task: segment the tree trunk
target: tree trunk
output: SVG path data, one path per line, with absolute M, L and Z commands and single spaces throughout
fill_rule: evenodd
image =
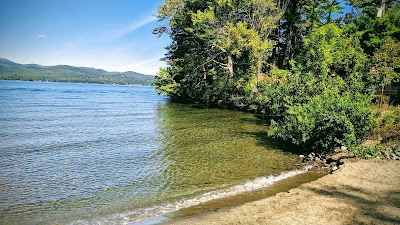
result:
M 232 56 L 229 55 L 228 58 L 228 63 L 227 68 L 229 72 L 230 78 L 232 78 L 234 73 L 233 66 L 233 61 Z
M 379 104 L 379 108 L 381 108 L 383 104 L 384 89 L 384 85 L 382 85 L 381 94 L 380 103 Z
M 379 9 L 378 8 L 377 16 L 378 18 L 382 17 L 383 13 L 384 14 L 386 2 L 388 0 L 382 0 L 381 3 L 381 5 Z

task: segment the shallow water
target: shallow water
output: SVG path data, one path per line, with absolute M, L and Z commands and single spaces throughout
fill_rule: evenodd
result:
M 252 114 L 216 109 L 209 109 L 169 103 L 166 98 L 157 95 L 152 87 L 10 81 L 0 81 L 0 224 L 69 224 L 119 224 L 130 223 L 189 206 L 182 203 L 231 188 L 260 177 L 274 175 L 300 168 L 297 156 L 282 151 L 279 145 L 268 139 L 266 133 L 267 127 Z

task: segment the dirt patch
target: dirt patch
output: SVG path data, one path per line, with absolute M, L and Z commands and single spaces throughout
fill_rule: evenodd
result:
M 386 160 L 361 160 L 342 165 L 340 170 L 312 182 L 308 183 L 284 193 L 280 193 L 272 197 L 243 205 L 239 207 L 222 212 L 215 212 L 198 215 L 193 217 L 170 222 L 174 224 L 286 224 L 400 224 L 400 161 Z

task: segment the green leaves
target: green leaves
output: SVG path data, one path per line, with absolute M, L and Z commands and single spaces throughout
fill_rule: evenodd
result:
M 168 68 L 160 71 L 155 84 L 158 92 L 170 96 L 174 100 L 215 104 L 221 102 L 273 117 L 271 135 L 307 147 L 328 150 L 335 146 L 356 144 L 368 133 L 371 127 L 369 92 L 374 85 L 386 85 L 399 81 L 400 56 L 400 42 L 392 37 L 400 35 L 399 7 L 390 0 L 382 17 L 376 18 L 377 9 L 373 1 L 348 1 L 359 14 L 349 14 L 342 20 L 340 1 L 334 0 L 313 0 L 277 2 L 270 0 L 166 0 L 164 5 L 159 8 L 159 18 L 168 22 L 167 26 L 156 28 L 155 34 L 168 34 L 172 40 L 165 58 L 168 63 Z
M 375 72 L 370 75 L 375 84 L 382 86 L 389 85 L 393 82 L 400 82 L 400 73 L 396 72 L 396 69 L 400 69 L 400 42 L 394 38 L 389 37 L 385 41 L 380 48 L 375 51 L 373 57 L 373 63 Z
M 326 89 L 320 94 L 310 98 L 307 103 L 293 105 L 288 108 L 287 112 L 282 119 L 283 123 L 280 121 L 272 123 L 272 129 L 270 133 L 272 136 L 282 138 L 285 140 L 289 140 L 294 143 L 318 150 L 332 149 L 334 147 L 344 145 L 351 146 L 359 142 L 372 127 L 373 120 L 372 119 L 369 106 L 369 98 L 363 96 L 358 94 L 354 95 L 350 93 L 339 94 L 338 89 Z
M 272 0 L 247 0 L 243 1 L 225 0 L 211 0 L 207 1 L 193 0 L 167 0 L 164 5 L 159 7 L 159 19 L 168 21 L 168 26 L 156 28 L 153 33 L 160 34 L 167 33 L 172 40 L 171 45 L 167 48 L 168 52 L 165 58 L 170 67 L 167 72 L 161 71 L 155 84 L 159 92 L 172 97 L 179 96 L 179 98 L 211 104 L 219 101 L 230 102 L 232 97 L 252 90 L 256 84 L 252 84 L 256 77 L 263 72 L 264 61 L 266 53 L 272 49 L 273 42 L 268 39 L 272 30 L 276 28 L 280 15 L 279 11 Z

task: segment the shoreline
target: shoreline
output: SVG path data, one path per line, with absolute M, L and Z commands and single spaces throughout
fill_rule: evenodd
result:
M 284 192 L 279 193 L 273 196 L 232 208 L 223 209 L 170 220 L 161 224 L 285 224 L 393 224 L 400 223 L 400 161 L 388 160 L 348 160 L 338 171 Z

